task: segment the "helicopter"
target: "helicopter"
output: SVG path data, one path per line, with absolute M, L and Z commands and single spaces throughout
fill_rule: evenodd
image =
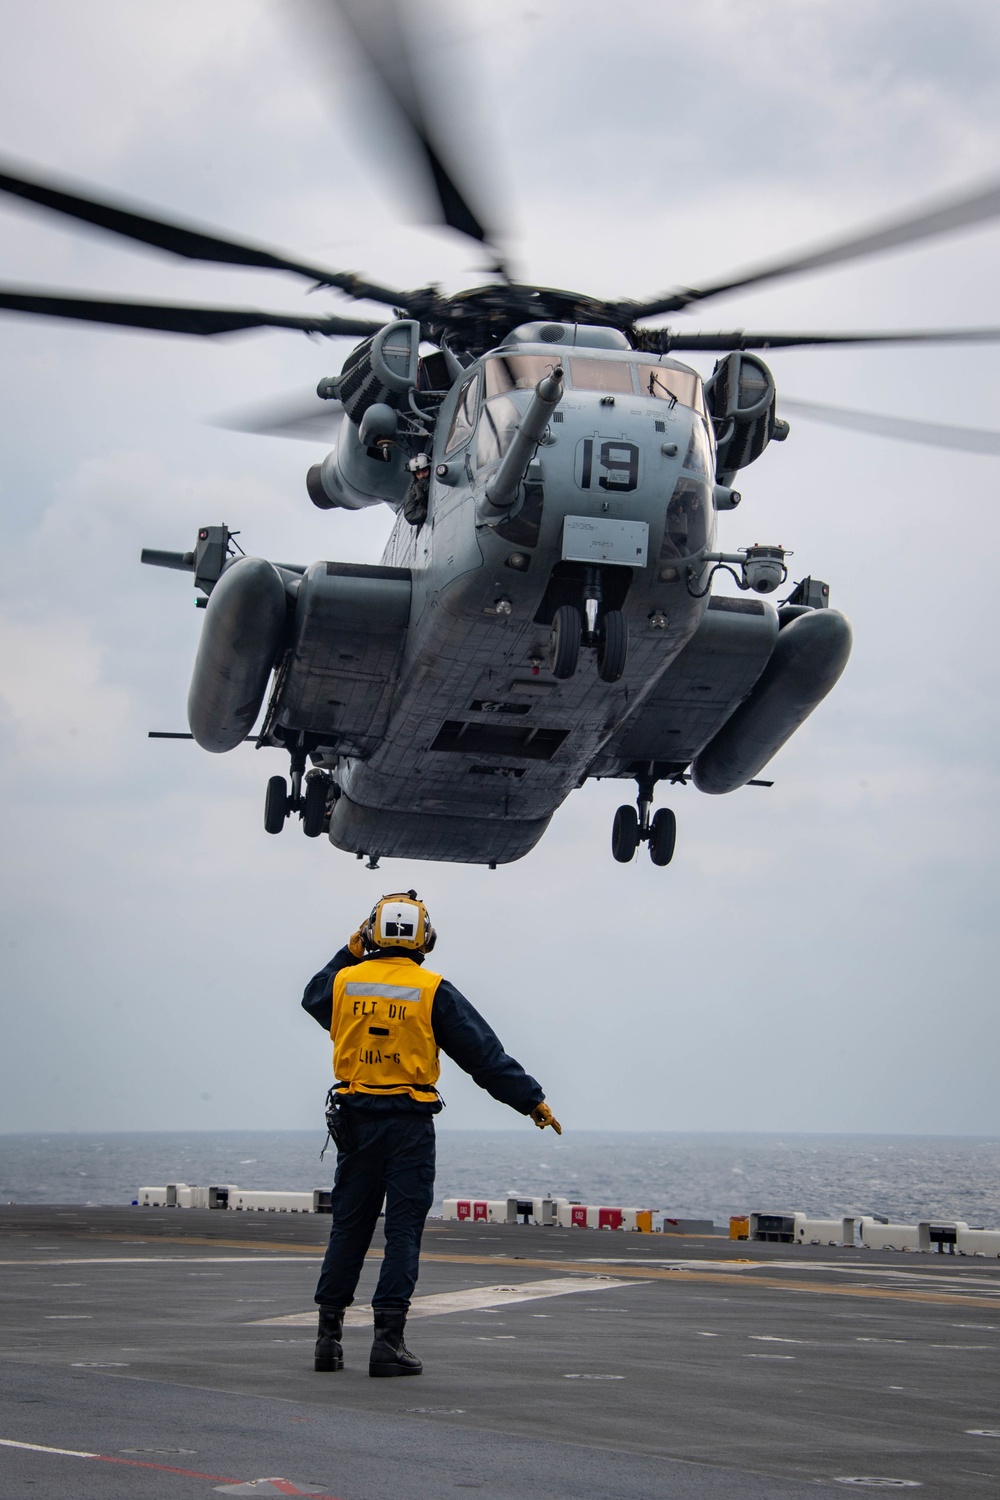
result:
M 339 374 L 321 382 L 317 398 L 343 414 L 336 448 L 307 475 L 308 496 L 323 510 L 389 505 L 397 519 L 381 565 L 276 563 L 240 556 L 228 526 L 203 526 L 190 552 L 145 552 L 143 561 L 192 573 L 206 615 L 189 698 L 190 733 L 205 750 L 226 753 L 249 738 L 289 755 L 291 774 L 269 780 L 264 827 L 277 834 L 296 816 L 304 832 L 364 858 L 409 857 L 499 865 L 521 857 L 537 844 L 556 808 L 590 776 L 635 780 L 638 804 L 617 811 L 611 853 L 626 863 L 645 842 L 655 865 L 670 863 L 677 827 L 670 808 L 651 811 L 656 784 L 685 782 L 718 795 L 751 783 L 839 678 L 850 648 L 850 629 L 819 580 L 801 579 L 777 609 L 769 600 L 788 578 L 787 549 L 774 543 L 717 551 L 716 517 L 739 506 L 736 475 L 786 434 L 771 374 L 757 351 L 799 345 L 996 339 L 996 329 L 892 334 L 688 334 L 647 324 L 725 291 L 859 256 L 979 221 L 1000 211 L 996 188 L 772 267 L 641 302 L 610 302 L 514 281 L 499 260 L 495 282 L 447 297 L 432 287 L 405 292 L 159 219 L 12 171 L 0 175 L 3 191 L 180 256 L 281 270 L 392 311 L 390 321 L 167 306 L 2 291 L 0 306 L 16 311 L 207 336 L 264 326 L 362 338 Z M 340 8 L 425 155 L 446 225 L 484 246 L 495 240 L 445 154 L 399 40 L 366 24 L 364 10 Z M 689 350 L 723 355 L 708 382 L 674 356 Z M 728 568 L 746 598 L 713 595 L 712 577 Z

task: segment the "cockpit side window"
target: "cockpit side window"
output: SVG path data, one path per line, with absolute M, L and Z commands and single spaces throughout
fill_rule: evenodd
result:
M 518 426 L 521 414 L 513 400 L 505 396 L 495 396 L 485 402 L 480 421 L 477 439 L 476 468 L 480 469 L 499 462 L 503 456 Z
M 481 383 L 479 371 L 468 379 L 461 388 L 455 413 L 444 450 L 446 456 L 454 452 L 468 440 L 475 428 Z

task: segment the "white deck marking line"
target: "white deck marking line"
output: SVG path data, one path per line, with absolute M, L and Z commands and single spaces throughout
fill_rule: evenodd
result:
M 95 1459 L 101 1456 L 95 1453 L 71 1450 L 7 1439 L 0 1439 L 0 1446 L 24 1450 L 67 1456 L 72 1456 L 85 1459 Z
M 229 1477 L 188 1470 L 183 1468 L 113 1455 L 106 1455 L 94 1452 L 66 1449 L 9 1439 L 0 1438 L 0 1446 L 26 1451 L 59 1456 L 67 1456 L 123 1466 L 138 1467 L 207 1480 L 214 1480 L 230 1486 L 240 1482 Z M 320 1500 L 333 1500 L 333 1497 L 320 1497 Z M 291 1493 L 303 1493 L 292 1489 Z
M 772 1262 L 738 1258 L 714 1259 L 674 1258 L 591 1256 L 589 1257 L 570 1257 L 578 1263 L 608 1264 L 640 1268 L 647 1266 L 659 1268 L 690 1269 L 710 1268 L 715 1269 L 737 1269 L 741 1270 L 766 1269 Z
M 121 1265 L 178 1264 L 286 1264 L 307 1263 L 314 1259 L 322 1260 L 324 1250 L 318 1250 L 315 1257 L 302 1254 L 283 1256 L 264 1253 L 242 1256 L 195 1256 L 169 1255 L 142 1257 L 129 1256 L 101 1258 L 93 1257 L 75 1259 L 43 1260 L 0 1260 L 0 1269 L 13 1266 Z
M 905 1280 L 924 1285 L 930 1277 L 935 1285 L 948 1284 L 965 1288 L 982 1288 L 985 1280 L 987 1291 L 1000 1291 L 996 1270 L 988 1263 L 980 1269 L 961 1273 L 952 1267 L 946 1268 L 929 1265 L 911 1270 L 868 1263 L 846 1265 L 834 1262 L 779 1260 L 770 1263 L 774 1269 L 831 1271 L 850 1276 L 871 1276 Z
M 578 1292 L 592 1292 L 647 1284 L 638 1280 L 627 1281 L 608 1278 L 561 1277 L 509 1286 L 496 1285 L 414 1298 L 407 1318 L 412 1319 L 465 1311 L 482 1310 Z M 254 1320 L 252 1326 L 314 1326 L 318 1314 L 315 1309 L 308 1312 Z M 371 1318 L 370 1305 L 356 1306 L 349 1309 L 345 1317 L 345 1327 L 368 1326 Z
M 619 1265 L 640 1268 L 644 1266 L 677 1270 L 788 1271 L 834 1272 L 849 1276 L 900 1279 L 924 1286 L 931 1277 L 935 1286 L 951 1285 L 965 1289 L 972 1287 L 984 1290 L 988 1293 L 1000 1292 L 997 1270 L 988 1262 L 979 1269 L 962 1272 L 955 1267 L 940 1267 L 928 1265 L 911 1270 L 870 1262 L 848 1265 L 837 1262 L 792 1259 L 758 1260 L 745 1259 L 643 1258 L 605 1256 L 601 1257 L 578 1257 L 577 1263 Z

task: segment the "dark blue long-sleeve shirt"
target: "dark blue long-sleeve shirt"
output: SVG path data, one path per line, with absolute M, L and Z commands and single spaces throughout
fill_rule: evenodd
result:
M 433 998 L 431 1022 L 436 1045 L 496 1099 L 522 1114 L 529 1115 L 545 1097 L 540 1085 L 505 1051 L 495 1032 L 464 996 L 447 979 L 442 979 Z M 359 960 L 345 946 L 314 976 L 305 989 L 301 1005 L 328 1033 L 332 1027 L 333 981 L 339 970 L 381 955 L 372 953 Z M 400 1109 L 425 1113 L 438 1113 L 442 1103 L 423 1103 L 405 1095 L 377 1095 L 355 1094 L 349 1096 L 350 1105 L 381 1110 Z M 383 950 L 384 957 L 405 957 L 423 963 L 423 955 L 404 949 Z

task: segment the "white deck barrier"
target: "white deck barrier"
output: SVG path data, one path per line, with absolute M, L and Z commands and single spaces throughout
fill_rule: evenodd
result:
M 1000 1231 L 970 1226 L 963 1221 L 922 1221 L 913 1225 L 881 1222 L 871 1216 L 818 1219 L 798 1212 L 783 1214 L 751 1213 L 745 1219 L 750 1238 L 781 1240 L 801 1244 L 852 1247 L 858 1230 L 863 1248 L 896 1251 L 955 1253 L 967 1256 L 1000 1257 Z M 443 1219 L 487 1224 L 531 1222 L 536 1225 L 653 1232 L 653 1211 L 629 1207 L 577 1204 L 556 1195 L 544 1197 L 512 1194 L 502 1199 L 452 1198 L 444 1200 Z M 135 1203 L 140 1207 L 222 1209 L 248 1212 L 331 1213 L 331 1192 L 323 1189 L 301 1192 L 243 1190 L 233 1184 L 201 1186 L 181 1182 L 138 1188 Z M 662 1218 L 662 1233 L 702 1234 L 716 1232 L 711 1221 Z
M 1000 1257 L 1000 1230 L 989 1230 L 977 1227 L 970 1227 L 959 1220 L 956 1224 L 958 1253 L 965 1255 Z
M 230 1193 L 228 1205 L 229 1210 L 299 1213 L 315 1213 L 320 1211 L 321 1190 L 301 1192 L 246 1191 L 237 1189 L 235 1193 Z
M 136 1202 L 138 1206 L 159 1208 L 168 1206 L 167 1201 L 167 1187 L 166 1185 L 159 1187 L 139 1187 Z
M 819 1245 L 852 1247 L 856 1245 L 855 1230 L 855 1219 L 851 1217 L 835 1219 L 818 1219 L 808 1218 L 805 1214 L 796 1212 L 793 1216 L 794 1220 L 794 1237 L 796 1243 Z
M 882 1223 L 864 1215 L 859 1222 L 862 1245 L 868 1249 L 886 1249 L 900 1251 L 916 1251 L 921 1249 L 919 1226 L 888 1223 Z

